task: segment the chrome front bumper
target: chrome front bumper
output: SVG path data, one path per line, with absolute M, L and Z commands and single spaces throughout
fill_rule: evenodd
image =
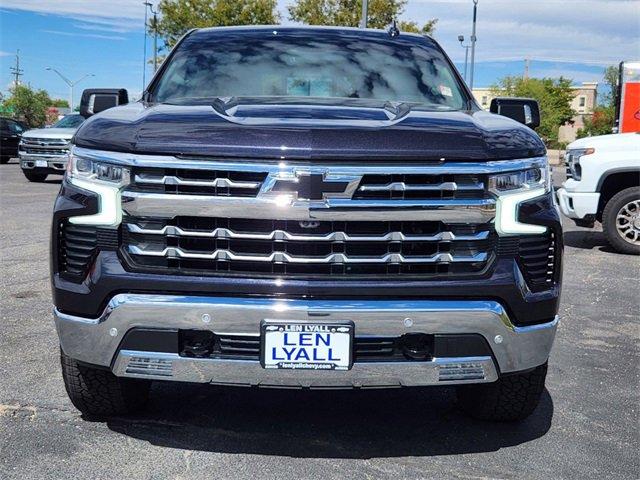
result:
M 492 301 L 443 301 L 437 300 L 403 301 L 293 300 L 129 294 L 119 294 L 112 299 L 99 318 L 85 318 L 68 315 L 54 309 L 55 322 L 63 351 L 72 358 L 95 365 L 109 366 L 117 376 L 221 384 L 275 387 L 343 388 L 356 387 L 384 387 L 491 382 L 501 373 L 521 371 L 541 365 L 548 359 L 558 323 L 557 317 L 552 322 L 526 327 L 514 327 L 502 305 Z M 122 339 L 129 329 L 137 327 L 175 329 L 209 329 L 220 335 L 259 335 L 259 326 L 262 319 L 324 322 L 350 320 L 354 322 L 357 336 L 400 336 L 407 333 L 446 334 L 469 333 L 484 335 L 493 352 L 493 357 L 434 358 L 430 361 L 356 362 L 350 371 L 264 370 L 258 361 L 244 360 L 184 358 L 173 353 L 118 350 Z
M 66 169 L 68 158 L 68 154 L 56 156 L 51 155 L 29 154 L 19 154 L 20 166 L 23 170 L 28 170 L 36 168 L 45 168 L 57 170 L 63 173 Z M 37 166 L 36 161 L 45 161 L 47 165 Z

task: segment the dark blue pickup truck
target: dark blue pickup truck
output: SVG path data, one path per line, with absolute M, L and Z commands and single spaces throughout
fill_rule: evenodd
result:
M 493 114 L 480 109 L 442 48 L 430 37 L 381 30 L 281 27 L 193 29 L 176 45 L 138 102 L 111 108 L 90 117 L 74 136 L 69 165 L 54 211 L 51 257 L 53 292 L 65 383 L 71 400 L 83 412 L 95 415 L 122 414 L 143 406 L 152 380 L 292 388 L 380 388 L 406 386 L 455 385 L 461 409 L 480 419 L 520 420 L 534 411 L 544 387 L 547 363 L 557 326 L 561 275 L 562 235 L 544 145 L 532 129 L 540 121 L 536 103 L 525 99 L 497 100 Z M 99 113 L 104 102 L 90 94 L 83 96 L 85 114 Z

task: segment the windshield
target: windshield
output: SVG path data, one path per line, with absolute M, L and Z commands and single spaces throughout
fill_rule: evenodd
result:
M 51 126 L 54 128 L 77 128 L 83 123 L 85 119 L 80 115 L 67 115 Z
M 392 37 L 380 34 L 366 34 L 337 30 L 285 30 L 281 32 L 269 30 L 241 31 L 197 32 L 185 40 L 174 54 L 152 94 L 154 101 L 164 103 L 196 103 L 205 98 L 270 96 L 279 97 L 354 98 L 417 103 L 435 109 L 461 109 L 466 107 L 466 98 L 454 76 L 450 64 L 439 49 L 430 40 L 409 36 Z

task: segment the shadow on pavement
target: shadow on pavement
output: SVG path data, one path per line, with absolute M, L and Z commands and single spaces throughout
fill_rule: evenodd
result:
M 454 389 L 440 387 L 391 390 L 335 391 L 312 391 L 229 388 L 184 384 L 158 383 L 153 386 L 151 403 L 147 412 L 140 416 L 110 419 L 107 424 L 111 430 L 158 446 L 220 453 L 274 455 L 303 458 L 338 458 L 361 459 L 384 457 L 447 455 L 493 451 L 527 442 L 543 436 L 550 428 L 554 409 L 551 397 L 545 389 L 540 405 L 531 417 L 520 423 L 493 423 L 477 421 L 464 416 L 456 410 Z
M 563 237 L 565 246 L 576 248 L 591 250 L 595 248 L 606 253 L 617 253 L 610 246 L 603 232 L 590 230 L 588 231 L 580 230 L 578 231 L 565 231 Z

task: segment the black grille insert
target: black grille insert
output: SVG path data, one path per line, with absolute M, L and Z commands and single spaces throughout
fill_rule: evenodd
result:
M 76 281 L 84 279 L 97 253 L 97 231 L 96 227 L 72 224 L 64 222 L 60 225 L 59 231 L 58 268 L 59 272 Z
M 557 259 L 556 258 L 556 243 L 554 233 L 548 233 L 548 234 L 536 236 L 521 236 L 519 242 L 519 263 L 521 267 L 524 278 L 531 291 L 537 292 L 549 289 L 554 286 Z
M 208 358 L 216 358 L 258 360 L 260 356 L 261 341 L 260 336 L 248 335 L 216 335 L 209 331 L 195 330 L 180 330 L 179 341 L 179 347 L 180 355 L 185 357 Z M 423 357 L 417 357 L 407 352 L 407 340 L 409 336 L 405 335 L 400 337 L 354 337 L 354 362 L 428 360 L 432 359 L 433 345 L 433 335 L 420 335 L 428 340 Z

